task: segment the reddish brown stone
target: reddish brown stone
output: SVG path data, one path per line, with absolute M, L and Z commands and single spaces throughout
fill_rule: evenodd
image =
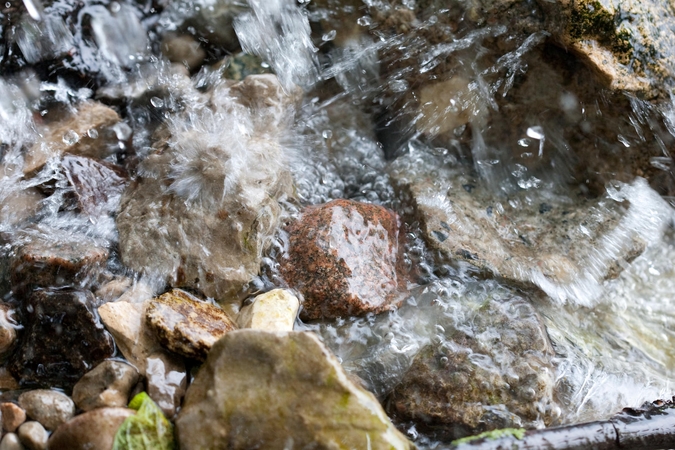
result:
M 400 219 L 395 212 L 380 206 L 340 199 L 321 205 L 306 208 L 301 218 L 289 226 L 290 246 L 288 258 L 281 262 L 281 271 L 288 284 L 302 293 L 304 300 L 301 318 L 306 319 L 331 318 L 360 315 L 372 312 L 378 313 L 390 309 L 399 296 L 398 286 L 401 276 L 397 266 L 399 258 L 398 243 Z

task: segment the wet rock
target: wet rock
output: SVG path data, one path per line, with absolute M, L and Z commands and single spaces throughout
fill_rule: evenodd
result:
M 351 383 L 337 361 L 312 333 L 270 333 L 253 330 L 238 330 L 228 334 L 215 344 L 206 362 L 189 388 L 185 403 L 176 421 L 178 443 L 181 449 L 206 448 L 218 449 L 281 448 L 292 442 L 294 447 L 302 448 L 306 446 L 359 448 L 366 442 L 374 449 L 404 449 L 413 447 L 391 424 L 373 395 Z
M 128 364 L 109 360 L 103 362 L 82 377 L 74 387 L 72 397 L 78 408 L 87 411 L 102 407 L 117 407 L 126 406 L 132 389 L 139 380 L 138 370 Z
M 172 417 L 180 404 L 186 389 L 186 371 L 184 361 L 176 355 L 170 353 L 163 348 L 144 319 L 147 302 L 141 303 L 132 303 L 125 301 L 118 301 L 102 305 L 98 310 L 105 327 L 112 333 L 119 350 L 129 362 L 137 368 L 141 375 L 145 376 L 147 380 L 147 391 L 150 396 L 160 407 L 168 417 Z
M 200 66 L 206 55 L 205 51 L 200 46 L 199 41 L 189 35 L 167 35 L 162 39 L 161 48 L 162 52 L 171 62 L 182 63 L 190 70 L 194 70 Z
M 32 287 L 51 287 L 78 284 L 88 285 L 103 267 L 109 254 L 105 244 L 82 234 L 39 225 L 22 230 L 13 240 L 10 265 L 10 281 L 15 292 L 23 292 Z
M 260 99 L 258 90 L 240 89 L 236 97 L 227 86 L 215 97 L 219 100 L 212 105 L 216 113 L 201 110 L 202 119 L 184 128 L 178 120 L 168 142 L 143 161 L 143 172 L 146 176 L 138 178 L 125 192 L 117 218 L 120 240 L 120 256 L 125 265 L 141 272 L 163 276 L 172 287 L 188 287 L 197 289 L 223 303 L 239 301 L 239 290 L 259 272 L 262 252 L 268 245 L 268 237 L 276 230 L 280 208 L 277 200 L 292 194 L 292 184 L 280 143 L 277 124 L 286 124 L 292 119 L 294 104 L 281 89 L 263 89 L 270 97 Z M 226 117 L 260 127 L 245 133 L 241 129 L 221 126 Z
M 621 271 L 617 261 L 631 261 L 640 254 L 648 243 L 656 240 L 670 220 L 669 206 L 641 178 L 630 184 L 621 184 L 603 197 L 593 199 L 578 195 L 568 197 L 551 195 L 545 192 L 522 191 L 501 197 L 494 194 L 483 181 L 465 176 L 461 166 L 444 166 L 434 157 L 418 155 L 400 158 L 392 167 L 391 176 L 404 195 L 409 195 L 424 236 L 430 247 L 439 251 L 448 258 L 462 260 L 496 275 L 515 281 L 535 284 L 553 298 L 564 302 L 570 300 L 583 304 L 591 304 L 601 291 L 600 283 Z
M 301 218 L 288 227 L 290 245 L 288 257 L 281 262 L 280 270 L 289 285 L 303 294 L 304 300 L 301 318 L 306 319 L 331 318 L 361 315 L 371 312 L 378 313 L 392 308 L 397 300 L 401 275 L 398 269 L 399 218 L 394 212 L 380 206 L 344 200 L 335 200 L 323 205 L 309 207 L 304 210 Z
M 48 434 L 44 427 L 39 422 L 33 421 L 28 421 L 20 426 L 17 432 L 20 442 L 29 450 L 47 450 Z
M 6 402 L 4 403 L 0 403 L 0 414 L 2 418 L 2 427 L 4 431 L 12 433 L 16 431 L 18 427 L 26 421 L 26 411 L 22 407 L 10 402 Z
M 106 147 L 103 137 L 108 134 L 106 129 L 120 121 L 118 114 L 112 109 L 98 102 L 84 102 L 78 106 L 76 112 L 59 121 L 50 123 L 44 131 L 43 138 L 30 148 L 26 155 L 23 170 L 25 174 L 32 174 L 39 170 L 51 157 L 60 156 L 66 153 L 102 159 L 106 156 Z
M 115 434 L 125 419 L 133 415 L 136 411 L 125 408 L 114 408 L 104 407 L 80 414 L 58 428 L 49 439 L 48 444 L 49 450 L 87 450 L 91 449 L 104 450 L 112 449 Z
M 553 390 L 555 382 L 555 371 L 552 361 L 554 353 L 543 324 L 532 306 L 525 299 L 514 298 L 503 300 L 489 300 L 473 311 L 466 311 L 467 317 L 457 326 L 449 327 L 440 343 L 430 345 L 422 349 L 398 386 L 394 388 L 387 401 L 388 411 L 400 420 L 412 420 L 424 431 L 443 439 L 455 439 L 489 430 L 512 427 L 541 428 L 548 425 L 560 415 L 560 409 L 553 400 Z
M 12 350 L 17 339 L 17 334 L 16 330 L 19 325 L 16 321 L 14 309 L 8 304 L 4 303 L 0 303 L 0 358 L 2 358 Z
M 6 367 L 0 367 L 0 391 L 11 391 L 19 389 L 21 387 L 17 381 L 7 369 Z
M 57 391 L 40 389 L 26 392 L 20 395 L 18 401 L 20 406 L 25 410 L 28 417 L 40 423 L 48 430 L 53 431 L 60 425 L 71 419 L 75 414 L 75 403 L 66 395 Z
M 3 436 L 2 441 L 0 441 L 0 450 L 24 450 L 25 448 L 21 442 L 18 435 L 15 433 L 8 433 Z
M 44 197 L 37 188 L 27 188 L 25 189 L 17 189 L 10 195 L 6 196 L 0 196 L 0 222 L 9 226 L 15 226 L 21 224 L 38 212 L 40 206 L 40 202 Z M 4 169 L 0 167 L 0 182 L 2 181 Z
M 182 290 L 175 289 L 149 301 L 146 311 L 146 316 L 147 325 L 152 329 L 162 345 L 174 352 L 192 359 L 204 360 L 209 351 L 215 342 L 228 332 L 238 328 L 235 324 L 221 308 L 199 300 Z
M 226 67 L 223 72 L 223 77 L 236 81 L 241 81 L 250 75 L 264 74 L 271 72 L 269 68 L 262 65 L 262 60 L 257 56 L 244 53 L 238 53 L 227 57 L 222 62 Z
M 62 158 L 62 167 L 66 177 L 74 192 L 79 210 L 88 216 L 95 217 L 112 214 L 117 209 L 121 195 L 127 183 L 126 177 L 121 167 L 101 163 L 89 158 L 79 156 L 67 155 Z
M 237 317 L 237 323 L 240 328 L 250 328 L 265 331 L 292 331 L 298 313 L 299 305 L 299 301 L 296 296 L 287 290 L 281 289 L 275 289 L 258 296 L 253 299 L 252 303 L 243 307 Z
M 117 300 L 128 290 L 132 287 L 133 281 L 131 278 L 123 277 L 117 277 L 102 285 L 95 291 L 95 295 L 101 304 Z M 152 295 L 151 293 L 143 298 L 146 299 Z
M 114 351 L 114 344 L 112 338 L 104 329 L 93 306 L 95 299 L 90 291 L 67 288 L 37 289 L 22 305 L 25 329 L 22 334 L 18 348 L 11 356 L 8 362 L 8 370 L 25 386 L 61 387 L 68 390 L 85 374 L 88 369 L 112 355 Z

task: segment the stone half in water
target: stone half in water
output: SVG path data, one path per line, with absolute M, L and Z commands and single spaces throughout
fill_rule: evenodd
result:
M 554 196 L 543 192 L 521 191 L 499 199 L 479 181 L 469 179 L 458 169 L 440 167 L 422 157 L 409 156 L 398 160 L 392 167 L 391 175 L 398 188 L 408 192 L 428 244 L 449 258 L 463 260 L 507 279 L 537 285 L 551 297 L 561 302 L 571 301 L 584 306 L 593 305 L 602 292 L 602 281 L 618 276 L 624 265 L 639 256 L 647 246 L 657 241 L 673 218 L 672 208 L 641 178 L 637 178 L 630 184 L 618 183 L 600 198 Z

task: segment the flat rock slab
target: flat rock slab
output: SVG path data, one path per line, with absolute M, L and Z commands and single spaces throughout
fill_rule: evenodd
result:
M 339 363 L 314 334 L 297 332 L 272 333 L 255 330 L 239 330 L 229 333 L 216 343 L 188 391 L 184 405 L 176 421 L 178 442 L 181 449 L 213 449 L 286 448 L 291 441 L 294 448 L 341 448 L 410 449 L 412 445 L 391 423 L 373 395 L 351 383 Z
M 623 184 L 600 198 L 560 197 L 528 191 L 496 196 L 478 180 L 466 176 L 460 167 L 450 168 L 427 155 L 416 157 L 408 156 L 400 158 L 392 166 L 391 175 L 398 188 L 413 206 L 415 218 L 420 221 L 422 233 L 431 248 L 439 251 L 448 258 L 461 260 L 513 281 L 536 284 L 554 299 L 590 305 L 601 291 L 600 282 L 616 276 L 621 270 L 621 261 L 629 262 L 642 253 L 646 245 L 658 238 L 671 219 L 670 208 L 647 184 L 645 180 L 638 178 L 631 184 Z
M 115 347 L 112 337 L 104 328 L 94 308 L 95 298 L 90 291 L 67 288 L 53 288 L 36 290 L 22 305 L 24 329 L 17 350 L 9 357 L 8 368 L 23 386 L 32 386 L 59 387 L 69 390 L 92 367 L 113 355 Z
M 228 332 L 237 329 L 237 326 L 221 308 L 197 299 L 184 291 L 175 289 L 149 301 L 146 311 L 146 318 L 147 324 L 154 332 L 163 346 L 174 352 L 193 359 L 205 360 L 208 353 L 215 342 Z
M 340 199 L 322 205 L 307 207 L 300 218 L 288 227 L 290 245 L 288 257 L 281 261 L 280 271 L 289 285 L 302 293 L 304 300 L 301 318 L 306 319 L 333 318 L 362 315 L 371 312 L 378 313 L 392 308 L 398 298 L 401 275 L 398 264 L 399 232 L 400 219 L 394 212 L 380 206 Z

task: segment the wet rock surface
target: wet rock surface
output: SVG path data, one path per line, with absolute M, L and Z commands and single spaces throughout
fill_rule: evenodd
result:
M 140 374 L 146 377 L 147 391 L 151 398 L 155 401 L 168 417 L 173 416 L 185 393 L 186 385 L 186 372 L 185 363 L 180 357 L 165 350 L 160 344 L 152 330 L 148 326 L 144 316 L 148 302 L 132 303 L 125 301 L 118 301 L 100 306 L 98 311 L 105 326 L 112 334 L 119 350 L 129 362 L 137 368 Z
M 153 331 L 163 346 L 176 353 L 193 359 L 204 360 L 214 343 L 228 332 L 234 330 L 237 326 L 222 309 L 214 305 L 201 301 L 182 290 L 175 289 L 149 301 L 145 314 L 147 324 Z
M 70 390 L 88 369 L 112 355 L 114 351 L 114 342 L 109 333 L 104 329 L 94 308 L 95 300 L 90 291 L 67 288 L 38 289 L 22 304 L 22 310 L 24 329 L 18 347 L 8 360 L 8 370 L 25 386 L 61 387 Z
M 299 300 L 289 290 L 276 289 L 255 297 L 250 304 L 244 306 L 239 313 L 237 317 L 237 323 L 240 328 L 250 328 L 265 331 L 292 331 L 299 309 Z
M 19 405 L 25 410 L 28 417 L 38 422 L 48 430 L 53 431 L 59 426 L 72 418 L 75 414 L 75 404 L 66 394 L 51 390 L 38 389 L 21 394 L 18 399 Z
M 78 408 L 84 411 L 89 411 L 96 408 L 107 407 L 124 407 L 128 402 L 131 391 L 139 380 L 139 372 L 129 364 L 117 361 L 108 360 L 103 362 L 82 377 L 73 388 L 72 398 Z
M 0 357 L 4 356 L 10 352 L 15 344 L 17 339 L 17 331 L 18 323 L 16 322 L 15 311 L 10 304 L 0 303 Z
M 44 427 L 38 421 L 28 421 L 21 425 L 17 431 L 17 434 L 21 443 L 29 450 L 47 450 L 48 434 Z
M 11 402 L 5 402 L 0 404 L 0 412 L 2 419 L 2 425 L 3 431 L 13 433 L 20 425 L 26 421 L 26 411 L 21 407 Z
M 448 331 L 443 342 L 427 346 L 420 351 L 399 385 L 395 387 L 387 401 L 389 411 L 400 419 L 413 421 L 421 428 L 449 440 L 486 431 L 503 428 L 539 428 L 549 425 L 559 417 L 560 410 L 553 398 L 555 380 L 553 358 L 554 352 L 541 319 L 526 300 L 517 298 L 506 301 L 488 301 L 467 318 L 466 325 Z
M 313 334 L 305 333 L 270 333 L 253 330 L 239 330 L 228 334 L 215 345 L 190 388 L 184 405 L 176 421 L 179 448 L 222 448 L 283 447 L 291 439 L 295 446 L 302 447 L 307 445 L 357 447 L 368 441 L 372 449 L 411 448 L 411 444 L 392 425 L 373 396 L 350 382 L 337 361 Z M 262 382 L 267 386 L 264 391 L 258 389 Z
M 281 272 L 289 285 L 303 294 L 304 300 L 301 317 L 305 319 L 345 317 L 385 311 L 393 307 L 397 299 L 399 284 L 404 282 L 397 264 L 398 259 L 399 219 L 396 213 L 383 207 L 345 200 L 335 200 L 324 205 L 309 207 L 303 211 L 301 218 L 288 227 L 290 245 L 288 258 L 282 261 Z
M 77 416 L 59 427 L 50 437 L 48 443 L 49 449 L 56 450 L 80 450 L 99 449 L 103 450 L 112 449 L 115 435 L 118 429 L 125 419 L 133 415 L 135 411 L 130 409 L 117 407 L 113 408 L 104 407 L 95 409 Z

